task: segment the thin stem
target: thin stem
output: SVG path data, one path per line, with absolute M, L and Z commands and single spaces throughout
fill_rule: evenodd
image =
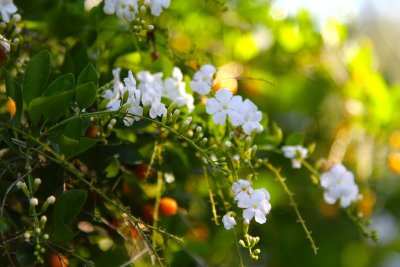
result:
M 218 215 L 216 210 L 216 206 L 212 190 L 209 183 L 208 174 L 206 166 L 203 164 L 202 163 L 203 172 L 208 190 L 211 206 L 212 209 L 213 219 L 216 225 L 219 225 Z
M 315 177 L 316 181 L 319 182 L 320 177 L 320 173 L 318 173 L 314 167 L 306 161 L 304 160 L 301 161 L 301 162 L 305 168 L 311 172 Z M 312 181 L 314 182 L 313 178 Z
M 298 206 L 293 197 L 293 194 L 289 189 L 285 181 L 285 179 L 280 173 L 280 169 L 277 168 L 268 162 L 263 164 L 267 167 L 267 168 L 273 172 L 277 180 L 281 185 L 283 189 L 288 196 L 290 204 L 293 208 L 295 212 L 298 219 L 298 223 L 300 223 L 303 229 L 306 234 L 307 239 L 310 241 L 311 247 L 315 255 L 316 254 L 317 254 L 318 247 L 316 245 L 311 235 L 311 231 L 308 229 L 302 216 L 299 210 Z

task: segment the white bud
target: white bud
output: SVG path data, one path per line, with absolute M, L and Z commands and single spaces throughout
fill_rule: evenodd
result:
M 236 161 L 240 161 L 240 156 L 237 154 L 233 156 L 233 160 Z
M 17 37 L 13 39 L 13 43 L 16 44 L 18 44 L 20 41 L 21 40 Z
M 18 189 L 22 189 L 22 188 L 26 187 L 26 186 L 25 182 L 18 181 L 16 185 L 16 186 Z
M 33 206 L 37 206 L 38 204 L 38 199 L 36 198 L 32 198 L 28 201 L 30 201 L 30 205 Z
M 251 141 L 251 137 L 249 136 L 247 136 L 245 140 L 245 142 L 250 143 Z
M 56 198 L 52 195 L 48 197 L 46 201 L 50 204 L 54 204 L 56 200 Z
M 142 13 L 146 11 L 146 8 L 143 4 L 140 8 L 140 12 L 142 12 Z
M 24 238 L 27 242 L 30 238 L 31 236 L 31 233 L 27 231 L 27 232 L 24 233 Z
M 47 222 L 47 218 L 44 214 L 43 216 L 41 216 L 40 220 L 43 224 Z
M 20 27 L 15 27 L 14 32 L 14 33 L 18 34 L 21 33 L 22 29 Z
M 110 125 L 115 125 L 117 121 L 115 118 L 114 118 L 110 120 Z
M 230 141 L 226 141 L 224 145 L 225 145 L 225 147 L 229 148 L 233 145 L 232 144 Z
M 180 114 L 180 110 L 179 109 L 175 109 L 177 110 L 174 110 L 173 115 L 177 116 L 178 115 Z
M 35 178 L 34 180 L 34 184 L 37 188 L 42 182 L 40 178 Z
M 0 24 L 0 28 L 5 29 L 7 26 L 8 25 L 4 22 L 1 22 Z
M 15 22 L 19 22 L 21 19 L 21 15 L 17 13 L 15 14 L 14 14 L 12 18 Z
M 151 24 L 147 26 L 147 29 L 150 31 L 154 30 L 155 26 L 154 28 L 154 25 Z
M 48 240 L 49 239 L 49 235 L 48 234 L 44 234 L 43 237 L 43 239 Z
M 36 228 L 35 231 L 37 234 L 41 233 L 41 229 L 40 228 Z

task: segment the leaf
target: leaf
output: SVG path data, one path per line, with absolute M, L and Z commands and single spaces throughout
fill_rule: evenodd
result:
M 304 138 L 304 134 L 302 133 L 295 133 L 290 135 L 289 135 L 287 139 L 286 140 L 285 145 L 289 146 L 302 145 L 303 143 Z
M 16 103 L 16 113 L 14 117 L 13 118 L 13 123 L 15 126 L 19 126 L 21 121 L 21 119 L 23 112 L 23 107 L 22 90 L 21 86 L 15 81 L 13 81 L 14 93 L 13 98 Z
M 96 87 L 94 83 L 90 82 L 84 84 L 82 84 L 77 87 L 76 92 L 76 101 L 79 107 L 82 109 L 86 108 L 93 104 L 96 98 L 97 87 Z
M 65 128 L 64 131 L 64 135 L 71 138 L 76 139 L 78 139 L 82 137 L 83 125 L 83 120 L 80 118 L 75 118 L 67 123 Z
M 75 79 L 73 74 L 72 73 L 68 73 L 57 78 L 51 82 L 44 92 L 43 96 L 47 96 L 51 95 L 56 92 L 69 91 L 75 88 Z
M 63 115 L 69 106 L 72 99 L 75 93 L 75 90 L 71 90 L 54 95 L 35 98 L 29 105 L 29 115 L 32 122 L 35 123 L 43 116 L 44 119 L 49 119 L 53 121 L 57 119 Z
M 113 178 L 117 176 L 119 172 L 120 168 L 120 165 L 118 160 L 114 158 L 113 159 L 109 165 L 105 168 L 104 172 L 106 173 L 106 177 L 109 178 Z
M 16 251 L 16 257 L 19 264 L 23 266 L 29 265 L 33 263 L 35 259 L 34 252 L 34 246 L 26 242 L 22 242 L 18 247 Z
M 72 229 L 68 226 L 63 223 L 58 225 L 53 226 L 50 236 L 51 240 L 55 243 L 60 244 L 68 243 L 69 242 L 73 239 L 75 235 Z
M 70 157 L 76 156 L 83 153 L 88 150 L 95 145 L 98 141 L 98 140 L 85 137 L 84 137 L 80 139 L 79 142 L 72 153 L 71 153 Z
M 99 80 L 98 75 L 93 64 L 89 63 L 82 71 L 79 75 L 77 83 L 79 85 L 91 82 L 97 87 L 98 86 L 98 82 Z
M 3 70 L 4 74 L 5 83 L 6 87 L 7 96 L 13 98 L 15 101 L 14 96 L 14 86 L 13 79 L 11 75 L 8 71 L 8 70 L 4 68 Z
M 80 212 L 86 200 L 86 192 L 81 189 L 72 189 L 61 195 L 56 202 L 54 206 L 53 215 L 53 225 L 58 227 L 63 224 L 67 225 L 71 224 L 73 220 Z
M 26 69 L 24 78 L 23 83 L 23 97 L 26 103 L 28 104 L 34 99 L 40 96 L 44 89 L 50 74 L 51 66 L 50 57 L 50 53 L 46 50 L 37 54 L 30 60 Z

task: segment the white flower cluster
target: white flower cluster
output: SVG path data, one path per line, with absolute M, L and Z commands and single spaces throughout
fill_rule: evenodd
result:
M 270 198 L 270 194 L 267 190 L 263 188 L 259 189 L 252 189 L 250 181 L 241 179 L 240 178 L 237 182 L 233 183 L 232 187 L 235 197 L 233 198 L 237 201 L 238 207 L 243 209 L 243 217 L 246 221 L 250 222 L 254 218 L 257 223 L 263 224 L 267 221 L 266 216 L 271 210 L 271 206 L 269 202 Z M 224 226 L 227 230 L 231 229 L 237 223 L 232 215 L 232 212 L 228 212 L 223 218 L 223 222 Z
M 105 0 L 103 12 L 109 15 L 116 14 L 118 18 L 122 21 L 126 21 L 131 22 L 137 18 L 140 11 L 148 6 L 151 10 L 151 14 L 155 16 L 159 16 L 163 10 L 163 8 L 168 8 L 170 4 L 170 0 L 146 0 L 142 3 L 145 5 L 140 5 L 139 0 Z
M 2 18 L 3 21 L 7 23 L 11 21 L 10 20 L 11 15 L 16 13 L 17 12 L 17 8 L 14 4 L 12 0 L 0 0 L 0 11 Z
M 193 108 L 193 97 L 185 92 L 185 84 L 181 70 L 175 66 L 173 69 L 172 76 L 162 80 L 162 73 L 158 73 L 152 74 L 147 71 L 137 72 L 136 77 L 139 83 L 138 85 L 131 71 L 128 72 L 128 77 L 124 78 L 124 82 L 120 82 L 120 73 L 121 69 L 119 68 L 113 70 L 114 82 L 113 88 L 105 91 L 102 97 L 108 100 L 106 108 L 115 111 L 119 110 L 122 107 L 128 107 L 127 112 L 134 115 L 141 116 L 143 115 L 143 107 L 150 106 L 149 112 L 149 116 L 154 119 L 155 118 L 165 116 L 167 112 L 165 104 L 161 102 L 161 98 L 164 97 L 169 99 L 175 103 L 178 107 L 188 106 L 190 112 Z M 129 126 L 133 124 L 134 121 L 141 119 L 138 117 L 127 116 L 124 120 L 125 125 Z M 126 103 L 121 103 L 126 93 L 128 97 Z
M 213 119 L 216 124 L 222 125 L 226 123 L 227 117 L 229 117 L 233 127 L 242 126 L 243 131 L 249 136 L 253 131 L 260 132 L 264 129 L 260 123 L 262 118 L 262 114 L 254 103 L 248 99 L 243 101 L 242 96 L 233 96 L 232 92 L 231 92 L 224 87 L 216 92 L 215 97 L 208 99 L 206 105 L 206 112 L 211 115 L 213 115 Z M 194 74 L 193 79 L 190 83 L 191 89 L 201 95 L 206 95 L 210 93 L 213 82 L 213 77 L 216 72 L 216 68 L 209 64 L 203 66 Z
M 222 88 L 216 92 L 215 97 L 207 100 L 206 107 L 206 111 L 208 114 L 213 115 L 213 119 L 215 123 L 221 125 L 225 124 L 228 115 L 233 126 L 242 126 L 243 131 L 249 136 L 253 131 L 258 132 L 263 131 L 263 127 L 260 123 L 262 118 L 262 114 L 257 107 L 251 100 L 247 99 L 243 101 L 241 96 L 233 96 L 232 92 L 224 88 Z
M 323 196 L 325 201 L 329 204 L 334 204 L 338 200 L 340 200 L 340 205 L 344 208 L 348 207 L 351 203 L 356 201 L 360 199 L 359 191 L 358 187 L 355 183 L 354 179 L 354 175 L 349 171 L 341 164 L 335 164 L 329 171 L 322 174 L 320 179 L 321 185 L 325 191 Z
M 302 160 L 306 158 L 308 155 L 308 149 L 303 147 L 299 145 L 295 146 L 283 146 L 281 149 L 284 154 L 285 157 L 291 159 L 292 161 L 292 168 L 297 169 L 301 168 Z

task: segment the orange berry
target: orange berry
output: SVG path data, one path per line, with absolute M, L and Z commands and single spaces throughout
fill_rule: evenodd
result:
M 48 260 L 49 264 L 49 266 L 54 267 L 68 267 L 69 265 L 69 261 L 67 257 L 61 254 L 58 254 L 52 253 L 49 258 Z
M 400 152 L 393 152 L 395 153 L 391 153 L 388 157 L 388 166 L 391 171 L 396 174 L 400 174 Z
M 92 139 L 96 139 L 98 136 L 99 131 L 100 133 L 100 129 L 99 125 L 91 125 L 86 129 L 85 134 L 85 136 Z
M 14 117 L 16 113 L 16 103 L 12 98 L 8 97 L 7 103 L 5 104 L 7 104 L 7 108 L 9 113 L 11 117 Z
M 160 200 L 160 212 L 167 216 L 171 216 L 176 214 L 178 210 L 178 205 L 176 201 L 172 198 L 168 197 L 165 197 Z

